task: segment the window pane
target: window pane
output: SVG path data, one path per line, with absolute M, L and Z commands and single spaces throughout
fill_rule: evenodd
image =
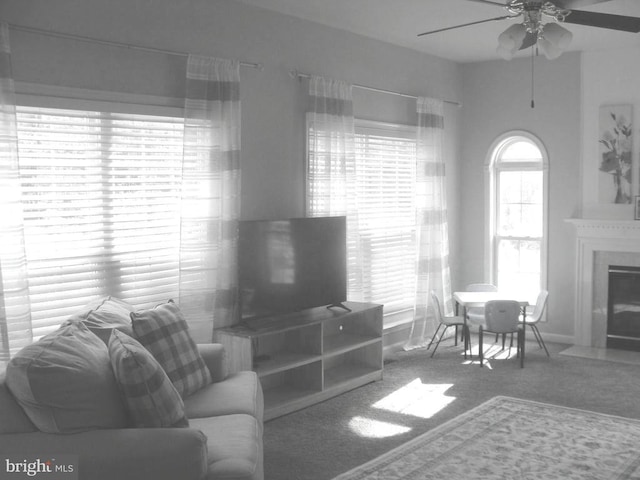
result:
M 25 223 L 25 247 L 27 258 L 34 334 L 36 338 L 51 331 L 80 307 L 99 296 L 113 295 L 141 306 L 176 296 L 178 273 L 179 209 L 183 121 L 177 118 L 110 113 L 106 112 L 18 107 L 18 142 Z
M 403 229 L 391 228 L 387 230 L 377 229 L 361 231 L 359 248 L 363 259 L 363 278 L 365 297 L 366 301 L 381 303 L 385 305 L 385 314 L 390 314 L 412 307 L 415 281 L 415 264 L 414 257 L 415 241 L 413 229 Z
M 534 303 L 540 288 L 541 245 L 540 241 L 505 239 L 499 239 L 497 247 L 498 267 L 498 285 L 501 291 L 512 291 L 520 295 L 525 291 Z
M 392 132 L 384 133 L 358 129 L 356 135 L 357 190 L 359 222 L 361 238 L 360 252 L 363 262 L 365 300 L 385 304 L 385 314 L 392 314 L 399 311 L 412 308 L 415 277 L 415 211 L 414 207 L 415 151 L 416 147 L 415 138 L 409 139 L 396 136 Z
M 542 171 L 500 171 L 498 181 L 498 202 L 499 206 L 497 231 L 499 235 L 518 236 L 529 236 L 538 237 L 542 235 L 543 229 L 543 184 L 543 178 Z
M 533 143 L 528 140 L 523 140 L 521 141 L 516 141 L 507 145 L 500 154 L 499 161 L 506 162 L 527 162 L 534 161 L 541 162 L 542 158 L 540 151 Z

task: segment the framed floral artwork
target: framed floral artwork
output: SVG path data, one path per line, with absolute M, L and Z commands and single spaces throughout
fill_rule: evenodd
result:
M 633 139 L 632 120 L 632 105 L 612 105 L 600 107 L 599 116 L 599 146 L 600 144 L 598 194 L 600 203 L 631 204 L 633 200 L 632 191 L 632 143 Z

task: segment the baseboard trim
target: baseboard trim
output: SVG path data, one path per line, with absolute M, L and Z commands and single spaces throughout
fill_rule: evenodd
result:
M 575 337 L 573 336 L 556 334 L 548 333 L 541 333 L 542 337 L 545 342 L 558 343 L 571 345 L 575 345 Z M 527 335 L 527 339 L 530 339 L 529 335 Z

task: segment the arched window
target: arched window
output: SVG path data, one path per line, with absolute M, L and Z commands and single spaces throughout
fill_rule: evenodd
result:
M 488 211 L 487 267 L 491 283 L 496 284 L 501 291 L 516 291 L 520 294 L 525 292 L 530 298 L 530 303 L 535 303 L 536 296 L 541 289 L 546 289 L 548 174 L 548 160 L 545 148 L 540 140 L 528 132 L 513 131 L 500 136 L 492 145 L 487 159 L 488 185 Z

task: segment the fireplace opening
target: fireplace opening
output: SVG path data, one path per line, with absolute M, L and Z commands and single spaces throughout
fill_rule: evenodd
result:
M 628 350 L 640 351 L 640 267 L 615 266 L 611 264 L 608 271 L 608 301 L 607 324 L 607 347 Z

